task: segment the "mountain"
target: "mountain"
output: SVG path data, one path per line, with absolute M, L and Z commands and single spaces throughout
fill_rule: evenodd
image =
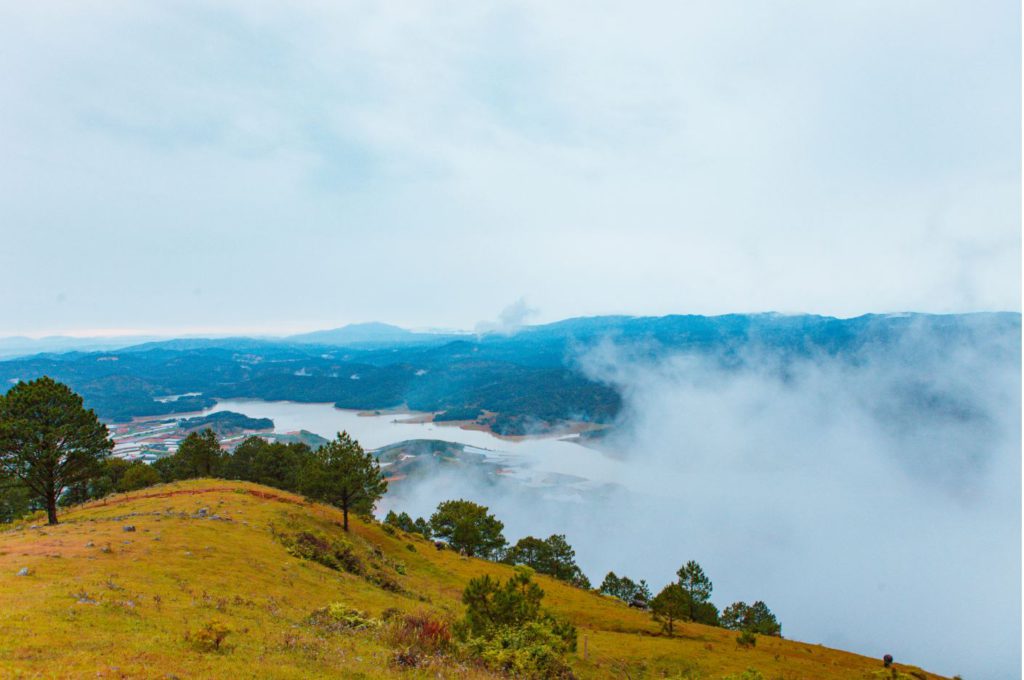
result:
M 51 336 L 39 338 L 32 338 L 21 336 L 0 337 L 0 359 L 4 359 L 30 355 L 46 352 L 97 351 L 122 348 L 153 340 L 151 336 L 132 336 L 110 337 L 83 338 L 64 336 Z
M 453 654 L 427 656 L 409 645 L 401 621 L 431 621 L 447 627 L 462 616 L 461 594 L 470 578 L 485 575 L 506 580 L 513 568 L 439 549 L 423 538 L 354 518 L 350 535 L 340 529 L 340 511 L 267 486 L 221 480 L 192 480 L 110 497 L 62 512 L 59 526 L 17 525 L 0 533 L 0 677 L 208 678 L 268 677 L 277 678 L 503 678 Z M 801 678 L 932 680 L 939 677 L 903 664 L 884 670 L 882 661 L 811 644 L 760 635 L 754 647 L 739 647 L 736 632 L 691 623 L 677 624 L 674 637 L 664 634 L 649 614 L 602 595 L 539 575 L 533 578 L 544 591 L 543 604 L 578 627 L 578 646 L 567 659 L 576 678 Z M 345 555 L 344 569 L 326 567 L 325 549 Z
M 36 355 L 0 362 L 0 391 L 19 381 L 46 375 L 71 385 L 102 418 L 122 420 L 138 416 L 182 413 L 207 408 L 219 398 L 250 398 L 333 403 L 340 408 L 379 409 L 404 405 L 415 411 L 491 413 L 482 425 L 502 434 L 516 435 L 555 427 L 564 420 L 612 423 L 620 412 L 622 396 L 614 385 L 595 380 L 583 367 L 589 355 L 608 344 L 627 350 L 632 358 L 653 360 L 671 354 L 701 355 L 730 371 L 754 360 L 783 373 L 792 362 L 827 357 L 851 364 L 885 358 L 903 361 L 963 349 L 982 352 L 1018 372 L 1020 364 L 1021 316 L 1016 313 L 953 315 L 869 315 L 848 319 L 808 315 L 755 314 L 751 315 L 636 317 L 589 317 L 524 328 L 514 335 L 452 335 L 419 334 L 382 324 L 367 324 L 286 339 L 220 338 L 171 340 L 104 352 Z M 925 409 L 955 399 L 956 395 L 916 394 L 913 399 Z M 164 397 L 183 394 L 193 395 L 169 402 Z
M 376 322 L 369 322 L 348 325 L 335 329 L 318 331 L 302 334 L 289 336 L 283 339 L 292 343 L 348 347 L 393 345 L 430 342 L 442 342 L 451 337 L 445 334 L 427 333 L 418 333 L 388 324 Z

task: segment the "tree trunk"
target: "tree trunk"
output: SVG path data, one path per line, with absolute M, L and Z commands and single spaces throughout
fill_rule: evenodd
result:
M 348 511 L 348 506 L 347 502 L 342 504 L 343 518 L 343 525 L 344 531 L 349 532 Z
M 56 498 L 55 494 L 48 494 L 46 499 L 47 505 L 48 524 L 53 525 L 59 524 L 58 523 L 56 508 Z

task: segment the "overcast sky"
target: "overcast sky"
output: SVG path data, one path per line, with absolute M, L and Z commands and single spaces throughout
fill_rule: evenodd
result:
M 311 2 L 75 2 L 0 2 L 0 272 L 0 335 L 139 330 L 162 332 L 293 331 L 377 319 L 414 327 L 472 327 L 520 299 L 543 321 L 578 315 L 804 311 L 848 316 L 871 311 L 1020 310 L 1020 6 L 1007 1 L 726 2 Z

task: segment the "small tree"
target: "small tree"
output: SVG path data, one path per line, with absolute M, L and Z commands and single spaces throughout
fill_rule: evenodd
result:
M 656 596 L 650 602 L 651 611 L 654 619 L 661 622 L 670 637 L 673 633 L 674 621 L 689 619 L 690 603 L 690 598 L 688 594 L 679 584 L 675 583 L 667 586 Z
M 209 477 L 217 476 L 221 471 L 224 456 L 216 436 L 212 429 L 207 428 L 200 433 L 190 433 L 181 443 L 176 454 L 186 478 Z
M 442 502 L 430 519 L 430 527 L 433 535 L 444 540 L 453 548 L 471 556 L 491 558 L 501 551 L 508 543 L 502 533 L 504 525 L 491 514 L 488 508 L 469 501 L 460 499 Z
M 82 398 L 63 384 L 45 376 L 34 381 L 18 383 L 0 398 L 0 478 L 14 478 L 22 484 L 46 506 L 49 524 L 57 524 L 57 501 L 68 486 L 85 483 L 100 473 L 100 464 L 109 454 L 113 447 L 106 426 L 100 423 L 93 411 L 84 408 Z
M 609 572 L 599 587 L 599 592 L 619 598 L 634 607 L 647 608 L 652 598 L 651 592 L 645 580 L 641 579 L 638 583 L 625 576 L 619 577 L 613 572 Z
M 543 591 L 532 579 L 532 570 L 520 566 L 504 585 L 486 575 L 471 579 L 463 593 L 462 600 L 467 608 L 463 624 L 469 637 L 487 637 L 493 633 L 495 629 L 508 626 L 515 627 L 538 618 L 540 611 L 540 603 L 544 595 Z
M 343 528 L 349 530 L 349 512 L 370 513 L 374 505 L 387 490 L 387 482 L 382 475 L 378 462 L 345 432 L 340 432 L 335 439 L 322 446 L 309 457 L 301 473 L 300 482 L 301 491 L 308 497 L 326 502 L 341 509 L 343 513 Z
M 724 628 L 773 636 L 781 636 L 781 626 L 776 617 L 763 601 L 757 601 L 752 605 L 748 605 L 744 602 L 737 602 L 725 608 L 722 613 L 721 624 Z
M 718 619 L 718 610 L 709 600 L 713 587 L 711 580 L 706 576 L 703 570 L 696 561 L 690 560 L 677 571 L 678 583 L 686 593 L 688 598 L 687 617 L 691 620 L 710 625 L 717 625 Z
M 530 536 L 520 539 L 507 553 L 504 560 L 510 563 L 529 566 L 539 573 L 545 574 L 583 588 L 590 589 L 590 582 L 575 561 L 575 552 L 568 543 L 564 535 L 555 535 L 543 540 Z

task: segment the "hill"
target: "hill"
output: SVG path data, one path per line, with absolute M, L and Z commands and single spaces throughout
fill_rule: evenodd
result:
M 66 511 L 57 527 L 22 524 L 0 535 L 0 677 L 278 678 L 497 677 L 463 661 L 447 660 L 433 667 L 402 670 L 394 645 L 375 628 L 324 627 L 314 612 L 334 603 L 379 619 L 389 608 L 454 619 L 462 615 L 461 593 L 469 578 L 485 574 L 506 578 L 513 572 L 509 566 L 459 556 L 415 535 L 387 531 L 375 522 L 354 521 L 350 536 L 340 529 L 340 511 L 268 487 L 220 480 L 194 480 L 113 496 Z M 664 636 L 649 615 L 608 598 L 538 575 L 547 606 L 571 620 L 579 628 L 579 648 L 570 660 L 577 678 L 721 678 L 753 668 L 769 679 L 938 678 L 897 663 L 898 672 L 883 671 L 880 660 L 793 641 L 761 636 L 755 648 L 739 648 L 734 632 L 693 624 L 677 625 L 675 637 Z M 334 570 L 304 557 L 303 537 L 345 549 L 361 574 Z M 203 630 L 209 623 L 227 633 L 220 650 L 202 649 Z
M 940 352 L 981 351 L 1005 362 L 1009 370 L 1019 370 L 1020 318 L 1019 313 L 954 315 L 870 315 L 849 319 L 814 316 L 753 315 L 580 318 L 524 328 L 514 335 L 451 336 L 419 334 L 374 324 L 275 341 L 243 338 L 175 340 L 98 353 L 43 354 L 0 362 L 0 392 L 19 381 L 47 375 L 68 384 L 104 419 L 125 423 L 135 417 L 188 413 L 211 407 L 218 399 L 241 398 L 333 403 L 340 408 L 368 410 L 405 406 L 414 411 L 495 414 L 477 423 L 503 435 L 518 435 L 559 429 L 567 420 L 611 424 L 621 412 L 622 396 L 615 386 L 595 379 L 583 366 L 608 342 L 627 348 L 632 357 L 654 359 L 673 354 L 702 355 L 733 371 L 748 363 L 773 367 L 783 374 L 791 362 L 828 357 L 853 366 L 888 359 L 913 365 L 915 359 Z M 947 394 L 905 394 L 921 414 L 949 400 Z M 354 345 L 343 347 L 324 345 L 328 341 Z

